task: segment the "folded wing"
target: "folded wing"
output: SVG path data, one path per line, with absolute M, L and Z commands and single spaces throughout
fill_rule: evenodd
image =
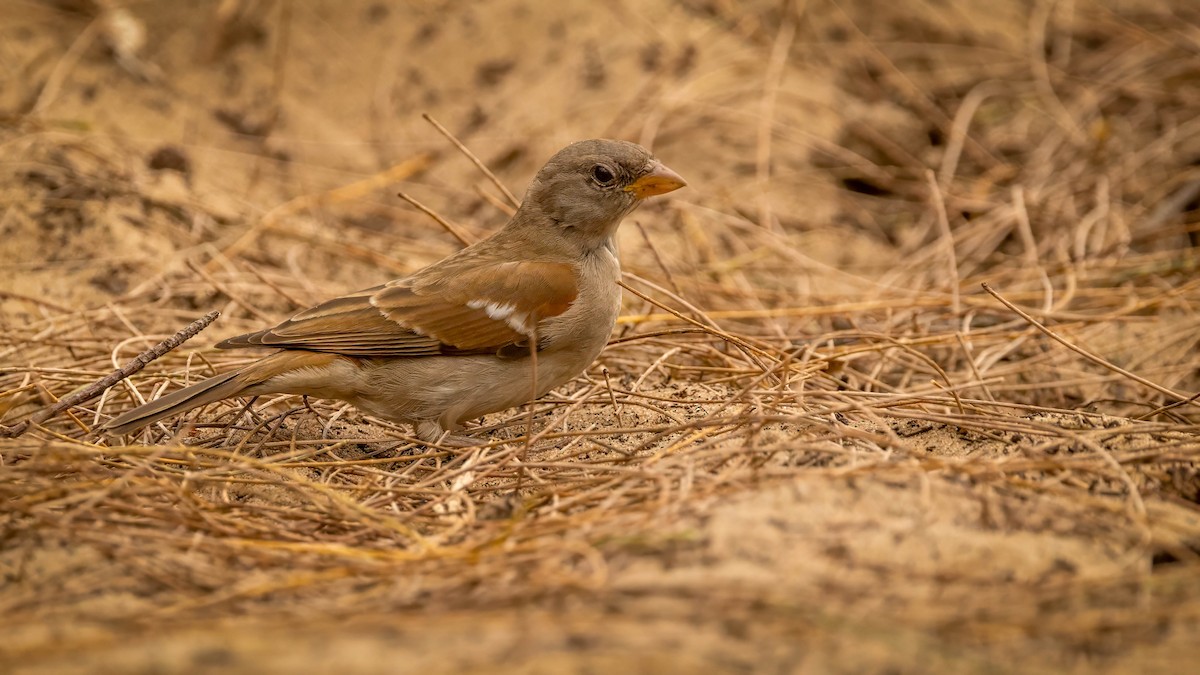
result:
M 335 298 L 304 311 L 270 329 L 231 338 L 218 344 L 217 348 L 264 347 L 318 351 L 360 357 L 389 357 L 510 351 L 513 345 L 527 344 L 540 320 L 565 312 L 577 296 L 576 278 L 569 264 L 525 261 L 473 266 L 458 273 L 430 277 L 416 276 Z

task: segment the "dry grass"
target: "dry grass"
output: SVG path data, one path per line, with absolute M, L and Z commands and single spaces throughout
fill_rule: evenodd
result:
M 1001 658 L 1015 668 L 1171 667 L 1200 635 L 1200 400 L 1200 215 L 1200 73 L 1194 9 L 1116 15 L 1084 3 L 1068 18 L 1040 3 L 1029 22 L 1034 54 L 946 59 L 951 43 L 983 40 L 926 16 L 896 30 L 833 10 L 780 24 L 774 9 L 741 15 L 719 2 L 708 20 L 766 57 L 747 142 L 756 161 L 696 172 L 729 172 L 721 189 L 681 196 L 638 213 L 623 234 L 627 311 L 609 348 L 585 376 L 532 408 L 488 417 L 474 433 L 488 444 L 468 451 L 423 447 L 401 429 L 330 401 L 229 401 L 115 444 L 88 435 L 107 416 L 248 358 L 202 348 L 202 341 L 261 325 L 337 291 L 408 271 L 453 249 L 454 241 L 415 212 L 363 201 L 381 186 L 443 170 L 480 186 L 470 206 L 441 210 L 474 237 L 505 216 L 492 187 L 431 132 L 429 144 L 347 187 L 310 190 L 241 228 L 231 203 L 145 168 L 141 150 L 89 136 L 65 136 L 35 117 L 14 117 L 0 132 L 16 172 L 4 180 L 6 237 L 42 223 L 64 255 L 50 268 L 110 299 L 76 310 L 79 288 L 51 297 L 0 287 L 0 422 L 11 424 L 100 377 L 213 307 L 226 311 L 218 326 L 93 401 L 0 444 L 2 619 L 9 658 L 50 664 L 53 643 L 143 668 L 114 650 L 142 632 L 213 628 L 189 643 L 264 659 L 247 634 L 286 619 L 315 641 L 344 621 L 369 634 L 401 608 L 448 646 L 442 666 L 560 651 L 560 667 L 607 663 L 619 650 L 650 672 L 661 657 L 737 670 L 798 658 L 810 667 L 984 670 Z M 802 107 L 781 73 L 789 47 L 794 61 L 825 59 L 858 107 L 834 138 L 801 137 L 787 119 Z M 673 110 L 659 155 L 700 136 L 724 102 L 693 91 L 694 100 L 655 100 Z M 785 195 L 799 168 L 817 164 L 831 218 L 810 218 Z M 116 249 L 101 259 L 84 254 L 131 228 L 154 232 L 162 253 Z M 547 631 L 532 647 L 492 625 L 509 610 Z M 13 276 L 38 267 L 8 253 Z M 701 643 L 673 636 L 674 627 L 692 625 Z M 198 657 L 159 655 L 171 668 Z M 185 263 L 155 266 L 155 254 Z

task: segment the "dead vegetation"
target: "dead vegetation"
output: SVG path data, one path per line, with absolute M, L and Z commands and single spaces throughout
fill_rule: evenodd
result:
M 453 236 L 391 195 L 402 188 L 474 237 L 505 217 L 504 195 L 418 118 L 402 146 L 369 121 L 379 114 L 329 126 L 339 104 L 305 111 L 287 87 L 310 72 L 286 60 L 258 58 L 262 88 L 229 99 L 192 137 L 211 138 L 236 108 L 275 118 L 259 138 L 239 124 L 228 146 L 193 139 L 188 146 L 118 133 L 87 100 L 89 78 L 114 78 L 109 60 L 86 60 L 64 81 L 51 63 L 26 62 L 25 98 L 8 93 L 1 136 L 0 424 L 13 425 L 107 373 L 213 308 L 225 316 L 198 339 L 156 361 L 102 397 L 0 442 L 0 653 L 14 665 L 61 671 L 323 666 L 363 670 L 1172 671 L 1195 656 L 1200 635 L 1200 15 L 1186 3 L 1130 3 L 1120 14 L 1095 2 L 881 12 L 873 3 L 676 3 L 639 18 L 672 26 L 595 41 L 618 19 L 601 9 L 566 57 L 529 86 L 523 61 L 483 59 L 474 112 L 440 116 L 512 186 L 557 142 L 515 140 L 550 126 L 556 135 L 596 135 L 596 128 L 654 145 L 695 189 L 638 213 L 622 234 L 627 311 L 610 346 L 586 376 L 532 407 L 484 419 L 473 433 L 488 444 L 465 452 L 413 444 L 408 432 L 328 400 L 229 401 L 127 439 L 97 440 L 89 431 L 114 412 L 221 370 L 247 355 L 205 349 L 204 342 L 273 321 L 335 292 L 369 285 L 419 267 L 458 246 Z M 285 50 L 300 65 L 318 7 L 242 18 L 272 38 L 212 57 L 248 70 L 259 56 Z M 166 120 L 218 109 L 194 92 L 227 76 L 185 71 Z M 405 21 L 423 46 L 503 14 Z M 570 121 L 539 117 L 512 92 L 528 92 L 550 115 L 575 97 L 626 101 Z M 320 164 L 299 139 L 311 121 L 342 155 Z M 147 8 L 159 27 L 199 10 Z M 141 49 L 168 74 L 185 55 Z M 141 93 L 147 83 L 125 74 L 115 88 Z M 410 82 L 435 102 L 455 91 Z

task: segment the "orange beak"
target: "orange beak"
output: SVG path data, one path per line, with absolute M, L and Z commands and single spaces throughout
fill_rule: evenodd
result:
M 640 200 L 653 196 L 664 194 L 683 187 L 687 185 L 683 178 L 660 162 L 655 160 L 652 166 L 651 171 L 643 175 L 631 184 L 624 188 L 627 192 L 632 192 L 636 198 Z

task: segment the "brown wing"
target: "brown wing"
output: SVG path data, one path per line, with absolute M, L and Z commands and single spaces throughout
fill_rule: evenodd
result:
M 508 346 L 529 340 L 538 321 L 564 312 L 576 298 L 577 288 L 571 266 L 561 263 L 535 262 L 509 262 L 478 266 L 458 273 L 439 276 L 417 276 L 332 299 L 300 313 L 273 328 L 228 339 L 216 345 L 219 349 L 258 346 L 319 351 L 360 357 L 415 356 L 454 353 L 496 352 Z

